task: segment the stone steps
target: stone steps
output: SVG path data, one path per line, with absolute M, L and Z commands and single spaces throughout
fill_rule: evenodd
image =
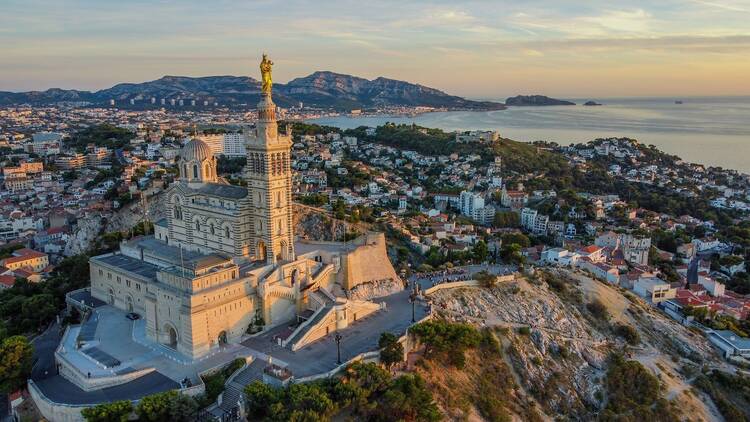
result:
M 297 341 L 298 341 L 318 323 L 324 318 L 331 312 L 333 311 L 333 306 L 327 304 L 315 317 L 308 321 L 306 326 L 298 332 L 291 338 L 286 343 L 288 348 L 292 348 Z

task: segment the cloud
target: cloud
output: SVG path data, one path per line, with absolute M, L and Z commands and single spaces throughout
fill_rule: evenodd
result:
M 712 8 L 736 12 L 750 12 L 750 8 L 739 6 L 732 2 L 709 1 L 703 0 L 691 0 L 695 3 L 702 5 L 708 6 Z
M 544 56 L 544 53 L 538 50 L 534 49 L 528 49 L 528 48 L 522 50 L 522 54 L 525 56 L 530 57 L 540 57 Z

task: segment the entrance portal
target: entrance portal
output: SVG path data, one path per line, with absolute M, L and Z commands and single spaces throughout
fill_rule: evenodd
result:
M 178 334 L 176 329 L 172 326 L 168 324 L 166 325 L 165 326 L 165 330 L 167 337 L 167 342 L 165 345 L 171 348 L 176 350 L 177 346 L 178 338 Z

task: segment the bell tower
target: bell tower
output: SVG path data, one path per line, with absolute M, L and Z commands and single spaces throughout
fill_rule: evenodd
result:
M 263 260 L 271 264 L 295 259 L 292 215 L 291 178 L 291 158 L 290 154 L 292 143 L 290 126 L 286 127 L 286 134 L 279 134 L 276 118 L 276 105 L 272 102 L 271 87 L 271 67 L 273 63 L 264 55 L 260 66 L 263 79 L 261 99 L 257 105 L 258 121 L 255 130 L 246 130 L 247 165 L 245 169 L 248 192 L 251 203 L 250 221 L 251 231 L 251 252 L 256 260 Z

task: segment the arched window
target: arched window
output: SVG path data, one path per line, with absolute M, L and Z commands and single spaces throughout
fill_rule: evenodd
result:
M 280 219 L 278 222 L 278 234 L 281 234 L 282 232 L 282 222 Z
M 225 233 L 225 237 L 228 238 L 230 237 L 230 231 L 229 227 L 225 227 L 224 231 Z
M 185 164 L 183 164 L 183 170 L 182 175 L 184 178 L 188 178 L 189 177 L 187 165 Z
M 198 168 L 197 164 L 194 164 L 193 167 L 193 178 L 196 179 L 198 178 Z
M 279 208 L 282 206 L 281 199 L 281 192 L 277 192 L 276 199 L 276 207 Z
M 213 236 L 215 233 L 215 229 L 213 223 L 211 223 L 210 226 L 210 232 Z
M 182 219 L 182 216 L 181 209 L 178 204 L 174 209 L 174 218 L 180 220 Z
M 199 231 L 201 230 L 200 222 L 198 221 L 196 221 L 195 226 L 196 230 Z

